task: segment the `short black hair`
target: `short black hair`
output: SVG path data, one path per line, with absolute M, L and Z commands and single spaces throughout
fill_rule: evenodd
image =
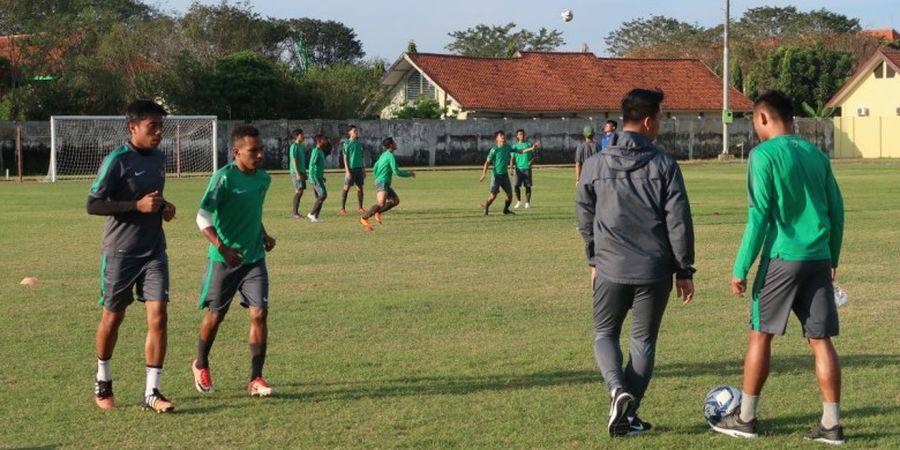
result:
M 658 89 L 652 90 L 638 88 L 632 90 L 625 95 L 622 100 L 622 113 L 624 122 L 639 122 L 648 117 L 654 118 L 659 113 L 661 104 L 664 98 L 664 92 Z
M 516 132 L 516 134 L 520 133 L 520 132 L 524 134 L 525 134 L 525 130 L 523 129 L 518 129 Z
M 610 124 L 614 127 L 612 128 L 617 128 L 618 124 L 615 120 L 610 119 L 605 122 L 608 124 Z
M 355 125 L 351 124 L 351 126 L 350 124 L 347 131 L 349 132 L 349 131 L 354 129 L 358 129 L 359 128 Z
M 298 128 L 293 130 L 292 129 L 291 135 L 295 138 L 299 135 L 303 134 L 303 130 Z
M 316 146 L 318 146 L 320 141 L 321 142 L 327 142 L 327 139 L 325 135 L 320 133 L 321 134 L 316 134 L 314 137 L 314 142 Z
M 494 135 L 495 138 L 499 136 L 500 135 L 506 136 L 506 133 L 504 131 L 500 130 L 499 130 L 495 132 Z
M 130 124 L 139 122 L 150 115 L 159 115 L 165 117 L 168 113 L 160 104 L 148 99 L 139 99 L 134 101 L 127 106 L 126 113 L 127 123 Z
M 793 123 L 794 111 L 792 103 L 789 97 L 783 92 L 779 90 L 769 90 L 764 92 L 754 101 L 753 106 L 754 110 L 761 107 L 765 107 L 770 113 L 778 116 L 785 124 L 789 124 Z
M 231 136 L 231 141 L 233 146 L 237 141 L 246 137 L 260 137 L 259 129 L 252 125 L 248 124 L 240 124 L 235 127 L 232 131 Z
M 392 137 L 388 137 L 383 140 L 382 143 L 383 148 L 388 149 L 391 145 L 395 144 L 395 142 Z

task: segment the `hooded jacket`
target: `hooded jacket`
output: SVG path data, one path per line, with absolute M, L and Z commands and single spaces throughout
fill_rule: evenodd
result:
M 597 277 L 621 284 L 651 284 L 670 277 L 675 273 L 678 279 L 691 279 L 694 272 L 694 238 L 691 211 L 680 168 L 674 159 L 660 150 L 645 136 L 632 132 L 622 132 L 616 144 L 591 157 L 584 163 L 576 194 L 576 206 L 579 230 L 584 240 L 586 257 L 589 265 L 597 268 Z

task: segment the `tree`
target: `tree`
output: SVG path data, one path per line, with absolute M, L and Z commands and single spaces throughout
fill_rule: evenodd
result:
M 374 113 L 368 107 L 371 103 L 378 100 L 381 73 L 377 72 L 378 68 L 369 68 L 345 63 L 323 68 L 314 68 L 303 75 L 303 79 L 307 81 L 321 98 L 324 106 L 315 113 L 318 118 L 335 119 L 366 118 Z
M 454 53 L 463 56 L 472 56 L 506 58 L 511 57 L 518 51 L 552 51 L 565 44 L 562 33 L 556 30 L 548 30 L 542 27 L 536 33 L 524 29 L 517 32 L 511 32 L 516 26 L 515 22 L 500 26 L 489 26 L 481 24 L 465 30 L 447 33 L 454 40 L 444 48 Z
M 405 105 L 395 113 L 395 118 L 402 119 L 439 119 L 447 112 L 447 108 L 441 108 L 438 102 L 434 99 L 422 96 L 416 99 L 413 103 Z
M 410 39 L 407 46 L 406 53 L 413 53 L 411 54 L 418 53 L 418 52 L 416 44 L 414 40 Z
M 298 38 L 307 51 L 312 64 L 321 67 L 339 64 L 356 64 L 365 56 L 362 45 L 353 29 L 339 22 L 330 20 L 326 21 L 308 18 L 281 20 L 273 21 L 284 30 L 285 36 L 290 39 L 290 46 L 284 48 L 288 60 L 294 62 L 300 58 L 293 44 Z
M 853 57 L 850 53 L 828 50 L 822 46 L 810 47 L 801 47 L 781 46 L 767 58 L 769 76 L 774 80 L 773 87 L 782 90 L 793 100 L 795 111 L 804 111 L 801 104 L 817 105 L 826 103 L 846 82 L 852 74 L 852 65 Z
M 693 47 L 700 43 L 704 43 L 708 46 L 715 38 L 715 29 L 707 29 L 699 25 L 686 23 L 673 18 L 653 15 L 648 18 L 638 18 L 624 23 L 617 29 L 609 33 L 604 40 L 610 53 L 615 56 L 622 57 L 631 55 L 640 49 L 649 48 L 659 51 L 670 51 L 674 49 L 683 51 L 684 47 Z
M 224 56 L 247 50 L 262 54 L 276 53 L 277 41 L 279 37 L 277 26 L 270 21 L 265 20 L 246 2 L 231 4 L 224 0 L 219 5 L 204 5 L 198 2 L 192 4 L 185 15 L 178 18 L 178 27 L 175 36 L 183 47 L 190 50 L 200 63 L 212 66 Z
M 886 47 L 890 49 L 899 50 L 900 50 L 900 39 L 897 39 L 890 43 L 886 44 Z

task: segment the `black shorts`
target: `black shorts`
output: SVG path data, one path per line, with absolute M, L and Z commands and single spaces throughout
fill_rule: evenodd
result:
M 804 338 L 824 338 L 838 335 L 839 324 L 831 275 L 831 260 L 803 261 L 787 261 L 777 258 L 762 260 L 753 286 L 750 325 L 753 330 L 765 333 L 781 335 L 785 334 L 788 318 L 792 310 L 803 327 Z
M 101 297 L 98 303 L 108 310 L 115 312 L 123 311 L 133 302 L 135 290 L 139 301 L 169 301 L 169 276 L 167 255 L 164 250 L 148 257 L 136 258 L 132 257 L 102 256 L 101 263 Z
M 207 266 L 202 285 L 199 305 L 200 309 L 207 308 L 221 316 L 226 314 L 236 293 L 240 292 L 241 296 L 240 304 L 246 308 L 252 306 L 267 309 L 268 303 L 268 276 L 265 258 L 250 264 L 245 264 L 235 267 L 229 267 L 225 263 L 208 260 Z
M 364 184 L 365 178 L 365 168 L 349 168 L 350 177 L 348 179 L 345 175 L 345 186 L 355 185 L 362 190 Z
M 528 188 L 532 187 L 532 169 L 523 169 L 515 168 L 516 181 L 515 186 L 517 187 L 524 186 Z
M 508 174 L 504 174 L 500 175 L 494 174 L 492 177 L 492 181 L 490 193 L 494 194 L 498 194 L 501 188 L 502 188 L 507 195 L 510 196 L 512 195 L 512 189 L 509 178 Z

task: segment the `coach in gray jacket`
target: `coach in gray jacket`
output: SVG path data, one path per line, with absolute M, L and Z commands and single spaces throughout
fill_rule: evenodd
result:
M 593 288 L 594 352 L 599 368 L 612 396 L 608 429 L 611 436 L 635 435 L 649 430 L 652 426 L 638 418 L 637 411 L 652 376 L 658 330 L 672 289 L 674 273 L 677 293 L 687 305 L 693 298 L 694 237 L 690 207 L 681 172 L 675 160 L 651 143 L 658 133 L 661 119 L 660 105 L 663 99 L 662 91 L 634 89 L 622 99 L 623 130 L 617 144 L 591 157 L 585 162 L 577 189 L 576 206 L 580 232 L 584 240 Z M 619 337 L 628 309 L 633 309 L 628 365 L 623 369 Z

